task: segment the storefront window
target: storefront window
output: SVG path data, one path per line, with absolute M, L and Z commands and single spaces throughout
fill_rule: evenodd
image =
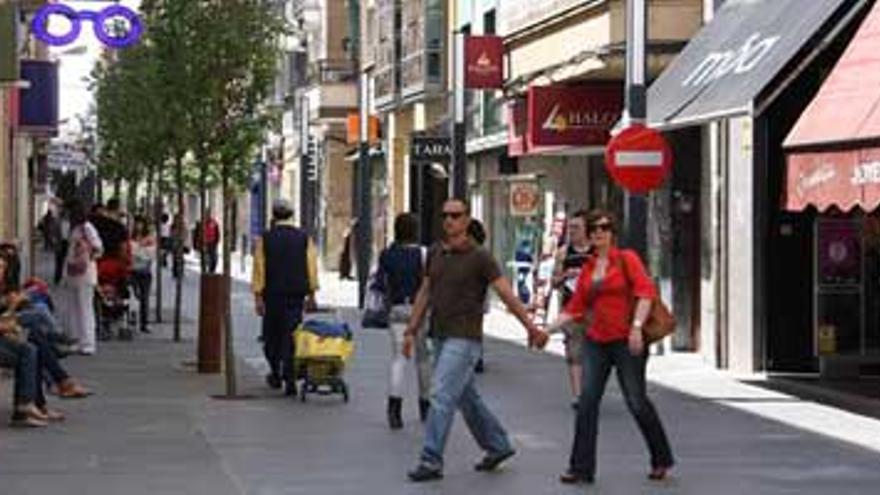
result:
M 820 354 L 862 354 L 880 351 L 880 219 L 876 212 L 868 215 L 855 214 L 835 217 L 823 216 L 818 219 L 816 225 L 816 311 L 815 315 L 817 349 Z

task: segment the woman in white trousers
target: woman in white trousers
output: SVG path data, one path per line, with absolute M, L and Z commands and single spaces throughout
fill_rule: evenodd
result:
M 66 329 L 70 336 L 78 340 L 77 348 L 82 355 L 93 355 L 96 351 L 96 323 L 94 303 L 94 293 L 98 280 L 96 260 L 104 249 L 96 228 L 87 220 L 85 208 L 82 204 L 75 204 L 70 207 L 71 228 L 68 249 L 64 267 L 64 286 L 67 297 L 66 312 Z
M 418 236 L 419 226 L 417 217 L 410 213 L 397 215 L 394 225 L 394 242 L 380 254 L 377 280 L 386 296 L 389 307 L 389 328 L 391 347 L 387 416 L 390 429 L 399 429 L 403 427 L 402 414 L 402 406 L 404 387 L 404 374 L 407 359 L 403 355 L 404 334 L 408 322 L 415 296 L 421 284 L 425 268 L 426 250 L 418 244 Z M 431 363 L 427 341 L 426 332 L 420 332 L 421 338 L 416 344 L 416 363 L 419 397 L 419 416 L 422 421 L 426 420 L 430 402 Z

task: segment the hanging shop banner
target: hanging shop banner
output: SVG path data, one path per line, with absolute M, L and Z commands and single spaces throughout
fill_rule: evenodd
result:
M 37 60 L 21 60 L 21 78 L 29 83 L 28 87 L 20 90 L 19 123 L 19 131 L 36 135 L 57 136 L 59 103 L 58 96 L 59 92 L 58 67 L 56 62 Z
M 510 215 L 514 217 L 530 217 L 537 216 L 539 212 L 540 198 L 539 185 L 535 182 L 512 182 L 509 187 L 509 207 Z
M 848 285 L 861 283 L 862 252 L 860 227 L 856 222 L 845 220 L 825 220 L 819 219 L 817 229 L 819 284 L 824 285 Z
M 410 145 L 410 160 L 416 162 L 450 163 L 452 156 L 452 145 L 450 137 L 412 135 Z
M 0 4 L 0 82 L 16 82 L 19 78 L 19 69 L 17 49 L 18 43 L 18 7 L 9 3 Z
M 604 146 L 610 138 L 610 131 L 621 116 L 623 107 L 623 84 L 594 83 L 575 86 L 554 85 L 550 86 L 533 86 L 528 89 L 528 146 Z
M 499 89 L 503 87 L 503 56 L 504 52 L 503 39 L 499 36 L 466 36 L 465 41 L 465 87 L 469 89 Z

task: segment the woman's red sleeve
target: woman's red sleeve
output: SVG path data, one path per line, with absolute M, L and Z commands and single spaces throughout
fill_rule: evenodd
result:
M 657 291 L 656 286 L 647 271 L 638 254 L 633 251 L 622 251 L 622 260 L 625 264 L 631 278 L 633 294 L 636 298 L 653 299 L 657 297 Z

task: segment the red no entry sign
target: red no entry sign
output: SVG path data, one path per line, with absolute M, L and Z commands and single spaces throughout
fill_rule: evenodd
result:
M 646 193 L 661 186 L 672 167 L 672 152 L 665 138 L 658 132 L 637 123 L 627 128 L 611 139 L 606 149 L 606 169 L 615 182 L 630 192 L 635 193 Z

